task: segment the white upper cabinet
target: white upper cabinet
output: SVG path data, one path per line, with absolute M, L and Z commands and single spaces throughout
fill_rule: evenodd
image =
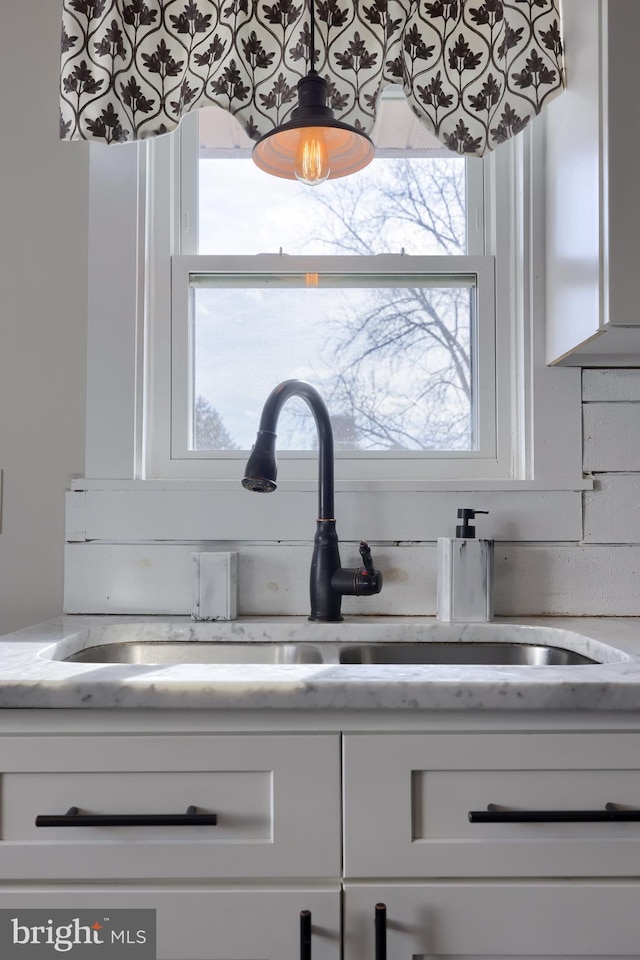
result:
M 546 261 L 547 363 L 586 366 L 640 366 L 640 315 L 637 280 L 640 252 L 637 227 L 640 220 L 640 191 L 637 186 L 637 159 L 640 152 L 640 128 L 637 122 L 637 38 L 640 33 L 640 4 L 635 0 L 563 0 L 563 17 L 568 89 L 546 109 Z

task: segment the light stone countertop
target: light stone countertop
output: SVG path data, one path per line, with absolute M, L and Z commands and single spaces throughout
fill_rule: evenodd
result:
M 490 624 L 443 624 L 433 618 L 354 617 L 341 624 L 311 624 L 302 617 L 243 618 L 229 623 L 196 623 L 186 617 L 64 616 L 0 638 L 0 708 L 144 708 L 276 710 L 519 710 L 628 711 L 640 708 L 640 618 L 534 618 L 500 619 Z M 263 642 L 268 639 L 289 642 L 381 641 L 514 640 L 562 646 L 596 659 L 599 663 L 561 666 L 273 664 L 197 664 L 153 665 L 114 663 L 68 662 L 61 659 L 69 653 L 101 643 L 137 640 Z

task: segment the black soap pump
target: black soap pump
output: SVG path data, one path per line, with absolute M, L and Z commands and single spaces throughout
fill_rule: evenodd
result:
M 476 535 L 475 527 L 471 525 L 470 521 L 474 520 L 477 514 L 484 514 L 488 515 L 490 511 L 482 510 L 476 510 L 469 508 L 459 508 L 457 512 L 457 518 L 463 520 L 462 524 L 456 526 L 456 538 L 463 539 L 474 539 Z
M 437 538 L 437 618 L 443 621 L 479 622 L 492 620 L 493 615 L 492 587 L 493 579 L 493 553 L 494 543 L 492 539 L 476 538 L 476 530 L 472 523 L 477 514 L 488 514 L 489 511 L 470 508 L 458 508 L 456 517 L 462 522 L 456 525 L 456 538 Z

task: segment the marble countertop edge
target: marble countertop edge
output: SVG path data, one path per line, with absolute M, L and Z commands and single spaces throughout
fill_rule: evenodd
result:
M 640 709 L 640 620 L 633 618 L 504 618 L 496 621 L 495 628 L 516 624 L 567 631 L 568 644 L 590 651 L 613 648 L 617 660 L 597 664 L 537 667 L 474 665 L 215 664 L 147 665 L 79 663 L 50 658 L 55 644 L 87 645 L 91 638 L 115 627 L 141 633 L 152 629 L 173 637 L 208 637 L 213 626 L 195 628 L 187 617 L 96 617 L 64 616 L 0 638 L 0 709 L 213 709 L 236 710 L 388 710 L 411 711 L 483 710 L 630 711 Z M 434 637 L 446 636 L 456 625 L 441 625 L 433 618 L 362 618 L 345 625 L 347 633 L 357 628 L 359 637 L 373 626 L 383 638 L 392 622 L 415 632 L 428 626 Z M 225 628 L 235 636 L 259 637 L 265 623 L 279 623 L 281 631 L 306 623 L 305 618 L 244 618 Z M 320 643 L 333 637 L 336 626 L 325 625 L 313 635 Z M 478 626 L 460 625 L 460 634 L 476 635 Z M 483 625 L 479 635 L 489 636 L 493 625 Z

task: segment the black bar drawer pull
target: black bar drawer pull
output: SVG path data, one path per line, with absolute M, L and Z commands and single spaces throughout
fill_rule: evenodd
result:
M 542 822 L 640 822 L 640 810 L 623 808 L 614 803 L 606 803 L 604 809 L 598 810 L 561 810 L 557 811 L 549 810 L 514 810 L 494 804 L 488 804 L 486 811 L 470 811 L 468 815 L 470 823 L 507 823 Z
M 387 913 L 386 904 L 378 903 L 375 906 L 374 924 L 375 922 L 375 953 L 374 951 L 375 960 L 386 960 L 387 952 L 386 927 Z
M 217 814 L 198 813 L 196 806 L 190 805 L 185 814 L 81 814 L 78 807 L 70 807 L 64 815 L 37 815 L 35 821 L 36 827 L 83 827 L 106 826 L 162 826 L 185 825 L 215 825 L 217 821 Z
M 308 909 L 300 912 L 300 960 L 311 960 L 311 913 Z

